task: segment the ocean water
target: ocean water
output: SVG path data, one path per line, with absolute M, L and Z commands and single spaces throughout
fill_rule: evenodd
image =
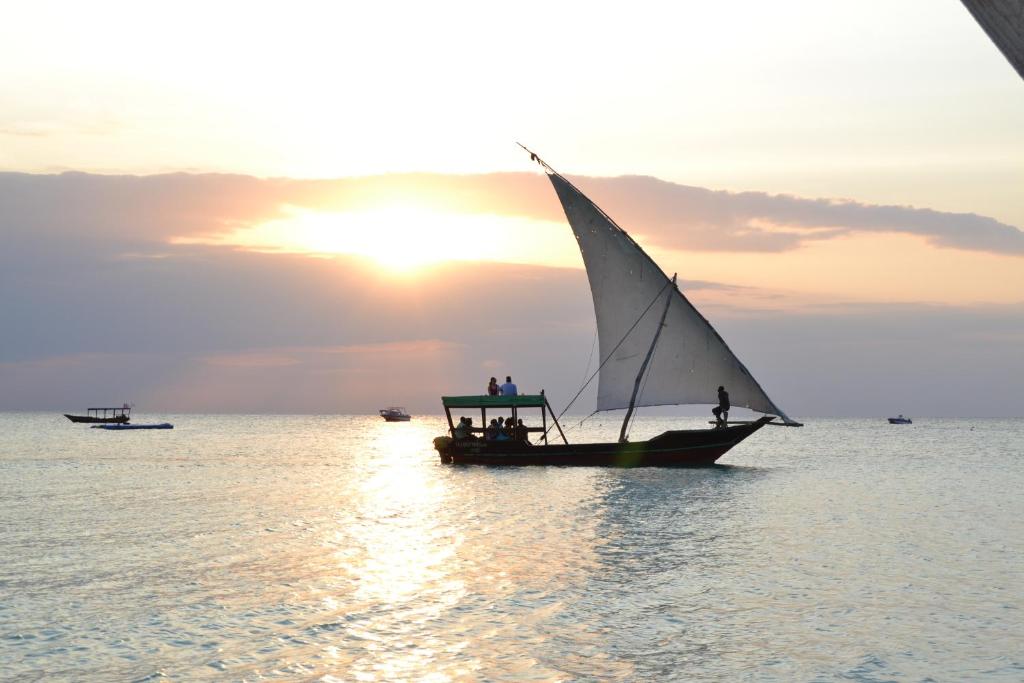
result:
M 1019 681 L 1024 680 L 1024 420 L 916 420 L 912 426 L 890 426 L 881 420 L 810 420 L 803 429 L 765 428 L 708 469 L 491 468 L 442 466 L 430 446 L 443 421 L 431 415 L 392 425 L 367 416 L 150 416 L 175 423 L 174 431 L 106 432 L 47 414 L 0 414 L 0 680 L 13 680 L 630 681 Z M 634 438 L 661 432 L 671 424 L 664 418 L 640 418 Z M 614 434 L 617 424 L 593 419 L 584 428 L 590 436 Z

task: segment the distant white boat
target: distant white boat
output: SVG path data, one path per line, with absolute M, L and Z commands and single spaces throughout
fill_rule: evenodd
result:
M 379 410 L 379 414 L 388 422 L 410 421 L 411 417 L 407 411 L 402 407 L 394 406 Z
M 913 424 L 911 419 L 900 414 L 896 417 L 889 417 L 888 420 L 890 424 Z

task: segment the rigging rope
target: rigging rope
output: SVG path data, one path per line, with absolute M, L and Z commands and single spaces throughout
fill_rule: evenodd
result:
M 584 381 L 590 368 L 595 349 L 597 345 L 598 337 L 598 331 L 595 325 L 594 337 L 593 338 L 592 345 L 586 366 L 584 372 L 583 376 Z
M 651 308 L 658 300 L 661 295 L 673 281 L 667 279 L 665 284 L 658 292 L 648 305 L 630 327 L 616 345 L 609 353 L 605 359 L 579 390 L 557 417 L 556 421 L 562 417 L 565 413 L 574 403 L 594 378 L 597 377 L 601 370 L 613 356 L 614 354 Z M 551 427 L 548 427 L 544 434 L 550 432 Z
M 648 368 L 639 392 L 637 398 L 637 402 L 641 399 L 646 387 L 647 382 L 652 374 L 653 366 Z M 641 406 L 637 406 L 628 426 L 626 433 L 627 437 L 634 423 L 640 412 Z M 653 360 L 657 347 L 660 342 L 660 336 L 655 342 L 652 352 L 652 360 Z

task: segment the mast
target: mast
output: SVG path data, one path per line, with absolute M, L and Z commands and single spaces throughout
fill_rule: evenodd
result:
M 677 273 L 674 273 L 672 279 L 672 288 L 668 293 L 666 297 L 666 303 L 650 347 L 637 375 L 634 384 L 633 390 L 628 408 L 620 431 L 619 442 L 623 444 L 626 440 L 626 433 L 630 419 L 633 413 L 641 382 L 653 354 L 662 330 L 664 327 L 665 321 L 672 299 L 672 292 L 676 287 L 676 283 Z

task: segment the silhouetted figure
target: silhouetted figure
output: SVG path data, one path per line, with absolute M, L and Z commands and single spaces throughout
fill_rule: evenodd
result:
M 506 376 L 506 380 L 504 384 L 500 388 L 501 395 L 506 396 L 517 396 L 517 387 L 512 381 L 510 376 Z
M 488 425 L 485 430 L 485 440 L 494 440 L 498 437 L 499 429 L 496 419 L 492 419 Z
M 467 421 L 467 417 L 461 416 L 458 423 L 453 430 L 453 439 L 465 439 L 469 434 Z
M 517 425 L 515 427 L 514 434 L 514 438 L 517 440 L 528 442 L 528 433 L 527 428 L 524 424 L 522 419 L 518 419 Z
M 494 440 L 499 441 L 509 440 L 511 438 L 508 433 L 505 426 L 506 422 L 505 418 L 498 417 L 495 421 L 494 427 L 495 433 Z
M 497 396 L 500 392 L 500 388 L 497 382 L 495 377 L 491 377 L 487 389 L 487 395 L 492 396 Z
M 723 386 L 718 386 L 718 398 L 719 404 L 712 411 L 716 419 L 716 428 L 723 428 L 727 426 L 728 414 L 730 407 L 729 395 Z

